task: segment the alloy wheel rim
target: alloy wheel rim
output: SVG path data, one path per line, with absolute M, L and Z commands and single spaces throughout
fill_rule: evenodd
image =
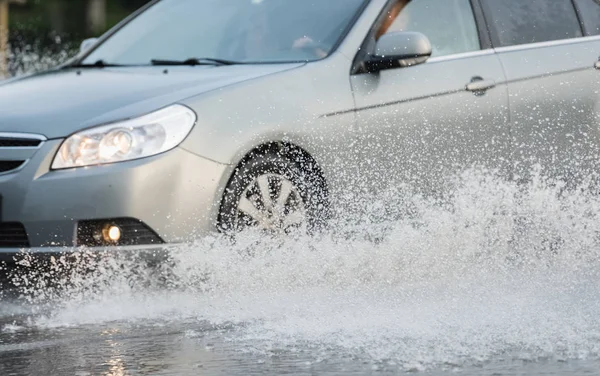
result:
M 292 181 L 282 175 L 269 173 L 258 176 L 246 187 L 241 196 L 237 207 L 236 228 L 239 231 L 249 228 L 253 228 L 273 234 L 278 234 L 305 229 L 307 223 L 306 206 L 297 188 Z

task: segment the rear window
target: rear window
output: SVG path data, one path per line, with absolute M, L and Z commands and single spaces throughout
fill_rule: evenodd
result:
M 571 0 L 484 0 L 483 5 L 487 20 L 490 25 L 492 40 L 496 47 L 501 47 L 573 38 L 582 36 L 581 27 Z
M 581 18 L 583 22 L 586 35 L 600 35 L 600 0 L 575 0 L 575 3 L 579 11 Z

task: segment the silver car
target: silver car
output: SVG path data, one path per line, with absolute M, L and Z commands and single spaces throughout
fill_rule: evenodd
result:
M 319 1 L 279 0 L 156 0 L 132 15 L 99 39 L 83 42 L 81 54 L 58 68 L 0 83 L 0 253 L 6 258 L 22 249 L 50 253 L 61 247 L 83 246 L 98 249 L 146 249 L 185 242 L 215 231 L 236 232 L 251 226 L 275 233 L 320 229 L 330 216 L 343 213 L 350 200 L 405 183 L 431 193 L 445 189 L 447 177 L 477 165 L 510 179 L 526 179 L 533 166 L 540 164 L 544 174 L 573 180 L 596 171 L 600 141 L 600 3 L 596 0 L 334 0 Z

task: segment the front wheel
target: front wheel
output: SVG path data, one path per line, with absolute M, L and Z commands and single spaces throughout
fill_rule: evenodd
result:
M 327 197 L 324 181 L 315 170 L 315 163 L 308 163 L 300 154 L 287 156 L 274 153 L 251 155 L 236 169 L 226 188 L 219 213 L 219 230 L 228 233 L 236 233 L 246 229 L 253 228 L 272 234 L 288 234 L 292 232 L 311 233 L 322 227 L 327 215 Z

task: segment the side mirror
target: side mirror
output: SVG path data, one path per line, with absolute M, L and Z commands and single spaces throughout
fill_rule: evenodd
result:
M 83 41 L 80 46 L 80 53 L 82 53 L 86 51 L 94 45 L 98 40 L 98 38 L 88 38 Z
M 375 53 L 369 57 L 365 63 L 365 66 L 369 72 L 375 72 L 383 70 L 410 66 L 425 63 L 432 53 L 432 48 L 429 39 L 421 33 L 417 32 L 391 32 L 381 36 L 377 42 Z

